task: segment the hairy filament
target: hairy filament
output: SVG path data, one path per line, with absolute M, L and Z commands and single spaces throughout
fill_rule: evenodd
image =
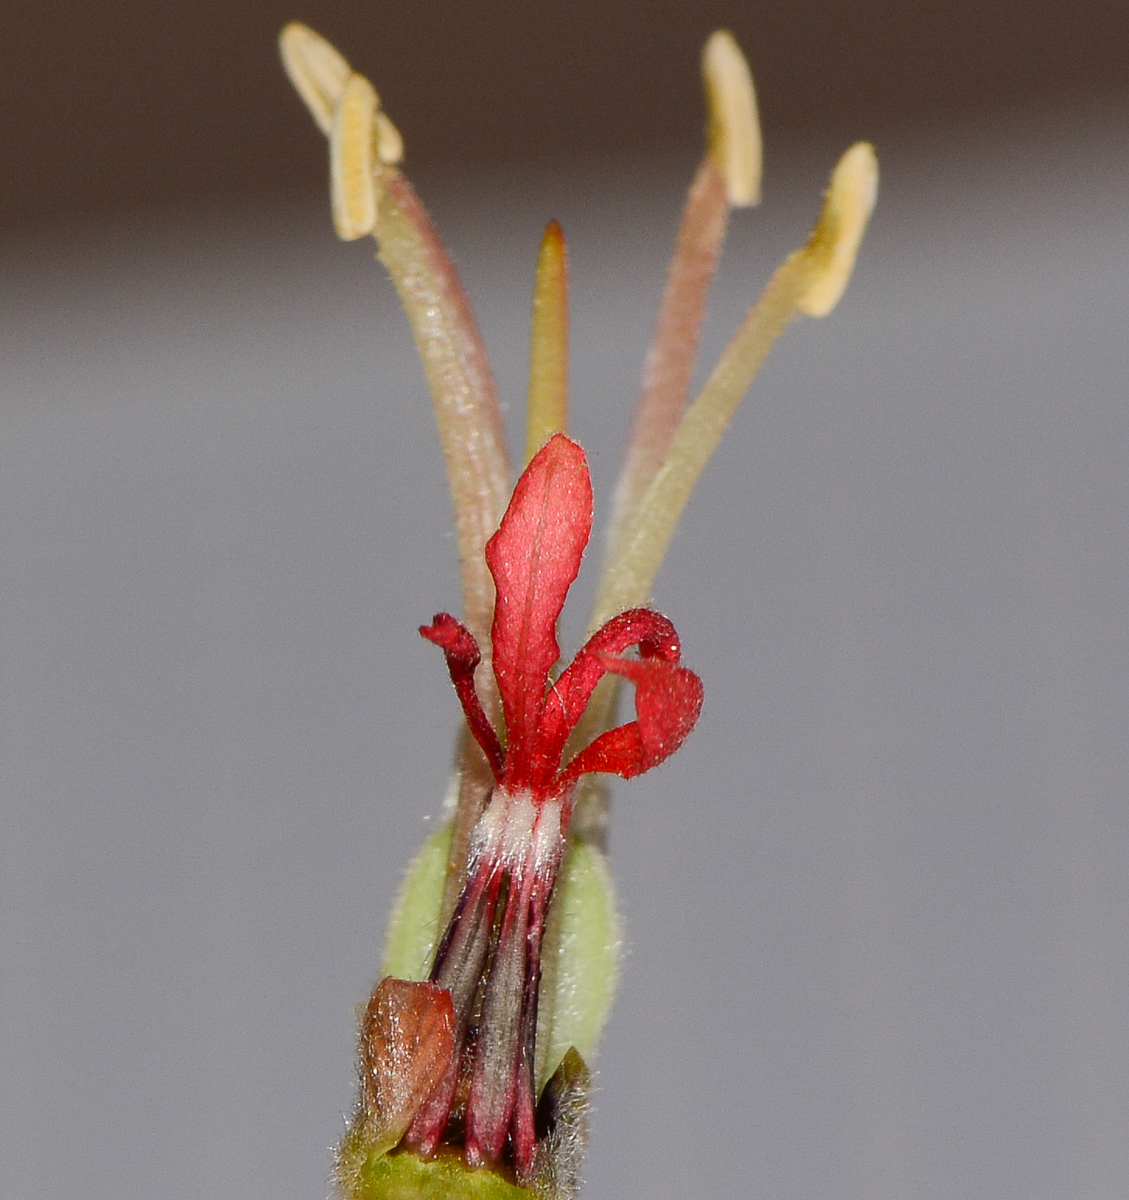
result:
M 689 190 L 656 324 L 654 336 L 645 361 L 643 381 L 615 499 L 614 517 L 608 533 L 606 563 L 614 563 L 621 554 L 624 535 L 636 512 L 638 504 L 662 462 L 684 410 L 704 318 L 707 293 L 714 276 L 726 234 L 729 209 L 724 178 L 712 156 L 706 154 Z

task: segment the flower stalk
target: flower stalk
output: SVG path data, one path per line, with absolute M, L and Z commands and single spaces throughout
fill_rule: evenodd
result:
M 563 669 L 555 628 L 591 533 L 593 501 L 586 456 L 568 436 L 568 293 L 566 244 L 556 221 L 546 227 L 535 274 L 524 468 L 513 489 L 496 386 L 467 295 L 425 211 L 399 166 L 405 148 L 375 89 L 317 34 L 295 22 L 280 37 L 285 69 L 329 143 L 331 209 L 337 234 L 347 240 L 372 235 L 408 316 L 431 392 L 453 502 L 462 584 L 463 618 L 440 612 L 419 633 L 441 649 L 465 719 L 458 741 L 452 817 L 411 865 L 390 925 L 383 972 L 360 1022 L 358 1108 L 338 1154 L 337 1183 L 344 1200 L 389 1200 L 393 1197 L 569 1198 L 577 1192 L 587 1128 L 588 1067 L 610 1007 L 618 965 L 619 928 L 603 850 L 609 775 L 630 778 L 660 764 L 683 744 L 702 711 L 703 684 L 684 664 L 675 626 L 648 605 L 654 580 L 691 492 L 772 345 L 797 315 L 824 316 L 846 288 L 876 196 L 877 160 L 865 142 L 850 148 L 834 170 L 818 221 L 806 243 L 781 264 L 693 401 L 688 396 L 709 292 L 733 209 L 753 205 L 760 197 L 761 145 L 752 77 L 733 36 L 722 30 L 709 37 L 701 58 L 708 114 L 704 155 L 687 196 L 617 492 L 588 641 Z M 625 682 L 634 688 L 634 719 L 617 725 L 618 693 Z

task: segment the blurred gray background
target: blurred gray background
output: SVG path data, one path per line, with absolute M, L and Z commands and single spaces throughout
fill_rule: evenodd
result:
M 748 1196 L 790 1200 L 1123 1200 L 1129 1193 L 1129 347 L 1129 107 L 1098 87 L 1042 106 L 999 102 L 923 119 L 776 137 L 769 124 L 765 205 L 735 218 L 702 356 L 708 367 L 781 256 L 806 235 L 833 159 L 852 136 L 876 136 L 883 174 L 879 205 L 850 291 L 829 319 L 799 322 L 774 352 L 692 504 L 655 591 L 708 690 L 700 727 L 670 764 L 617 791 L 610 849 L 628 934 L 621 992 L 600 1058 L 588 1197 Z M 332 1146 L 353 1101 L 353 1012 L 378 970 L 382 923 L 406 859 L 437 818 L 458 711 L 439 656 L 414 629 L 458 600 L 450 512 L 423 378 L 392 290 L 365 244 L 337 244 L 322 201 L 282 194 L 112 205 L 97 224 L 66 213 L 48 227 L 13 216 L 3 233 L 0 329 L 0 1197 L 16 1199 L 309 1200 L 327 1195 Z M 519 432 L 532 268 L 544 220 L 564 222 L 573 264 L 573 419 L 606 513 L 678 211 L 697 153 L 652 143 L 606 158 L 425 165 L 417 182 L 467 279 Z M 312 179 L 325 162 L 296 103 L 271 112 Z M 594 553 L 573 595 L 561 641 L 575 647 L 592 597 Z

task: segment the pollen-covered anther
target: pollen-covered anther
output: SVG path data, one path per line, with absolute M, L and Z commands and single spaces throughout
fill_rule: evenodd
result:
M 332 212 L 337 235 L 344 240 L 353 240 L 372 233 L 376 225 L 378 190 L 375 176 L 376 160 L 376 133 L 375 124 L 379 103 L 375 90 L 365 77 L 354 74 L 346 81 L 342 95 L 333 115 L 329 144 Z
M 761 192 L 762 142 L 753 80 L 748 64 L 733 35 L 726 30 L 718 30 L 706 41 L 702 56 L 702 71 L 708 108 L 707 143 L 709 152 L 725 180 L 727 202 L 734 207 L 745 207 L 758 204 Z
M 845 152 L 833 171 L 820 216 L 807 245 L 806 252 L 818 272 L 815 280 L 797 301 L 797 307 L 808 316 L 824 317 L 836 306 L 849 282 L 865 230 L 876 201 L 878 181 L 878 165 L 874 149 L 869 143 L 859 142 Z

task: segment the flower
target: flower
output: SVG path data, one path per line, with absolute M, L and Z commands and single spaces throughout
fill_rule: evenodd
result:
M 525 467 L 513 489 L 498 396 L 471 306 L 452 263 L 402 170 L 403 142 L 370 83 L 316 33 L 294 22 L 280 36 L 285 69 L 329 143 L 331 205 L 336 232 L 347 241 L 372 234 L 409 319 L 431 391 L 453 502 L 463 593 L 463 620 L 442 612 L 419 632 L 442 649 L 467 722 L 458 744 L 450 819 L 410 866 L 389 927 L 383 970 L 360 1023 L 358 1112 L 338 1152 L 337 1183 L 345 1200 L 569 1198 L 577 1191 L 586 1133 L 588 1070 L 614 991 L 619 926 L 602 848 L 608 797 L 600 776 L 632 777 L 664 761 L 690 733 L 702 705 L 702 683 L 680 663 L 680 643 L 671 623 L 645 605 L 685 503 L 772 345 L 797 315 L 826 316 L 844 294 L 876 196 L 877 166 L 873 148 L 858 142 L 835 165 L 818 219 L 806 243 L 783 261 L 692 402 L 689 390 L 708 291 L 732 211 L 760 200 L 761 141 L 751 74 L 732 36 L 720 30 L 707 39 L 702 61 L 708 116 L 705 154 L 689 189 L 620 480 L 587 643 L 557 676 L 556 624 L 592 530 L 592 491 L 584 451 L 567 437 L 567 252 L 561 228 L 550 221 L 540 249 L 534 289 Z M 615 723 L 621 682 L 635 685 L 635 721 Z
M 585 455 L 578 445 L 557 433 L 537 452 L 520 479 L 498 531 L 487 543 L 485 557 L 498 592 L 492 631 L 493 669 L 501 699 L 507 737 L 504 750 L 473 686 L 481 651 L 464 624 L 442 613 L 419 633 L 442 648 L 470 729 L 490 764 L 496 782 L 472 835 L 468 879 L 437 952 L 430 978 L 456 998 L 456 1034 L 444 1076 L 408 1129 L 407 1144 L 430 1155 L 447 1129 L 460 1074 L 469 1080 L 463 1121 L 467 1161 L 473 1166 L 499 1163 L 508 1137 L 518 1178 L 529 1178 L 536 1148 L 534 1058 L 541 943 L 546 913 L 567 841 L 575 786 L 582 773 L 607 772 L 630 778 L 660 763 L 679 747 L 696 722 L 703 699 L 699 677 L 680 665 L 679 639 L 670 621 L 648 608 L 623 611 L 600 628 L 554 682 L 550 672 L 560 656 L 554 629 L 592 529 L 592 492 Z M 604 732 L 561 767 L 567 740 L 583 714 L 598 682 L 609 671 L 632 682 L 636 689 L 637 720 Z M 459 1053 L 477 1012 L 473 1045 L 468 1054 Z M 639 659 L 621 657 L 630 646 L 639 648 Z

